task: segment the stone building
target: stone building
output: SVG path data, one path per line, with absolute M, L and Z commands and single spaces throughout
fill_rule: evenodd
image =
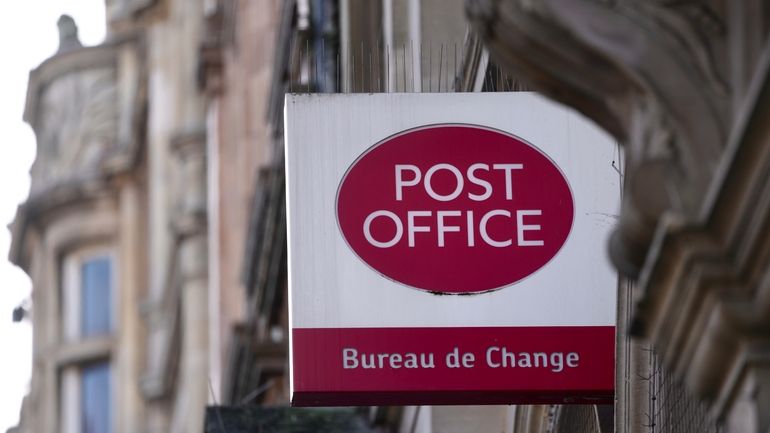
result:
M 626 148 L 624 208 L 610 254 L 627 276 L 618 286 L 617 393 L 615 406 L 567 405 L 370 408 L 336 411 L 332 417 L 360 429 L 423 433 L 482 432 L 766 432 L 770 426 L 767 375 L 767 184 L 768 8 L 762 1 L 633 2 L 470 0 L 453 0 L 107 0 L 108 38 L 99 46 L 82 48 L 72 19 L 61 18 L 59 51 L 31 72 L 25 116 L 37 135 L 38 156 L 31 170 L 33 189 L 14 220 L 11 256 L 33 279 L 33 377 L 16 432 L 221 432 L 221 414 L 205 406 L 249 407 L 259 419 L 284 419 L 295 412 L 274 408 L 288 403 L 286 242 L 283 161 L 283 97 L 286 92 L 382 92 L 515 91 L 533 88 L 572 106 L 612 133 Z
M 25 118 L 36 132 L 38 153 L 31 171 L 32 185 L 29 199 L 19 207 L 12 229 L 11 258 L 32 278 L 33 370 L 29 395 L 24 400 L 18 432 L 125 432 L 201 430 L 204 407 L 209 400 L 208 289 L 208 243 L 206 178 L 206 104 L 195 75 L 205 10 L 202 2 L 115 1 L 107 2 L 108 36 L 102 45 L 82 48 L 72 19 L 65 16 L 60 19 L 60 50 L 30 73 Z
M 618 379 L 619 431 L 635 431 L 653 413 L 656 431 L 706 431 L 689 418 L 686 403 L 693 400 L 704 407 L 703 420 L 729 432 L 766 432 L 770 427 L 770 397 L 768 288 L 768 208 L 767 204 L 769 71 L 770 51 L 770 5 L 765 1 L 578 1 L 467 0 L 468 14 L 493 59 L 540 91 L 579 110 L 615 136 L 626 148 L 625 190 L 622 213 L 609 250 L 615 265 L 634 281 L 622 292 L 629 321 L 628 332 L 650 342 L 655 354 L 653 371 L 639 373 L 652 378 L 649 390 L 640 390 L 631 383 Z M 627 361 L 639 368 L 639 353 Z M 640 400 L 646 393 L 657 398 Z

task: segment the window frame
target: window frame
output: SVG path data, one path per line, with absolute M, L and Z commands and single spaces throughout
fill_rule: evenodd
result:
M 110 336 L 114 334 L 119 319 L 118 314 L 118 276 L 117 255 L 112 247 L 102 245 L 81 248 L 68 252 L 63 255 L 61 271 L 61 336 L 64 342 L 75 342 L 95 338 Z M 110 266 L 109 304 L 109 323 L 108 332 L 99 334 L 84 336 L 82 332 L 82 266 L 90 260 L 103 257 L 108 258 Z
M 90 366 L 103 363 L 108 367 L 109 419 L 110 431 L 115 433 L 117 426 L 117 370 L 113 355 L 120 319 L 119 314 L 120 276 L 119 257 L 114 246 L 109 243 L 95 243 L 62 251 L 59 263 L 59 315 L 58 319 L 61 348 L 67 348 L 68 355 L 61 357 L 62 349 L 56 365 L 58 385 L 57 394 L 58 402 L 57 406 L 59 426 L 57 430 L 62 433 L 82 433 L 84 370 Z M 109 314 L 107 331 L 89 335 L 85 335 L 82 328 L 83 298 L 82 290 L 83 266 L 91 260 L 105 258 L 109 261 Z
M 109 370 L 108 379 L 109 407 L 109 417 L 110 433 L 116 432 L 116 382 L 117 376 L 115 366 L 110 357 L 98 357 L 60 366 L 58 377 L 59 405 L 59 432 L 64 433 L 83 433 L 83 388 L 84 372 L 85 368 L 98 364 L 106 364 Z

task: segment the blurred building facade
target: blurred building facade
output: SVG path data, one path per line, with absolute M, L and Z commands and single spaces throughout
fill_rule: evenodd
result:
M 195 73 L 203 24 L 202 2 L 158 2 L 108 1 L 108 35 L 103 45 L 83 48 L 77 39 L 77 28 L 68 16 L 60 19 L 60 50 L 30 73 L 25 118 L 37 134 L 38 152 L 31 173 L 33 185 L 28 201 L 19 207 L 13 226 L 12 260 L 25 269 L 32 279 L 33 369 L 30 391 L 24 402 L 18 432 L 93 432 L 200 431 L 203 409 L 209 400 L 208 367 L 208 244 L 206 178 L 206 106 Z
M 736 344 L 761 350 L 764 340 L 736 343 L 759 334 L 768 315 L 754 310 L 753 332 L 725 333 L 720 316 L 698 316 L 698 308 L 716 308 L 718 297 L 693 308 L 697 295 L 685 295 L 689 311 L 675 327 L 665 324 L 680 313 L 665 308 L 675 287 L 701 287 L 680 282 L 687 276 L 705 278 L 703 267 L 662 268 L 700 255 L 683 247 L 690 241 L 652 235 L 650 211 L 661 212 L 671 201 L 645 192 L 669 190 L 658 184 L 671 169 L 670 155 L 699 155 L 696 151 L 674 152 L 678 129 L 664 128 L 669 119 L 642 85 L 626 78 L 618 60 L 587 43 L 577 20 L 567 33 L 557 15 L 540 2 L 468 1 L 468 8 L 477 33 L 470 33 L 462 0 L 107 0 L 108 39 L 97 47 L 81 47 L 71 19 L 60 20 L 60 50 L 31 73 L 25 118 L 34 128 L 39 152 L 32 169 L 32 192 L 13 223 L 12 258 L 33 280 L 34 367 L 30 392 L 24 402 L 18 432 L 195 432 L 224 430 L 213 411 L 205 424 L 205 406 L 271 407 L 288 405 L 286 237 L 283 161 L 283 95 L 288 92 L 386 92 L 521 91 L 531 86 L 578 108 L 628 145 L 626 204 L 618 236 L 635 236 L 676 257 L 663 261 L 621 242 L 614 247 L 621 268 L 632 273 L 645 269 L 638 284 L 624 278 L 619 284 L 616 405 L 612 406 L 569 405 L 366 408 L 351 412 L 371 428 L 402 433 L 504 432 L 765 432 L 768 410 L 757 351 L 741 352 L 743 361 L 721 356 Z M 750 104 L 764 92 L 759 63 L 764 31 L 747 25 L 746 42 L 736 36 L 729 46 L 755 47 L 741 54 L 740 91 L 728 98 L 712 88 L 705 99 L 742 107 L 742 129 L 757 124 Z M 710 152 L 686 163 L 703 183 L 713 177 L 718 165 Z M 716 327 L 702 349 L 688 342 L 686 359 L 674 347 L 706 334 L 707 325 Z M 671 26 L 695 20 L 705 27 L 709 22 L 694 9 Z M 629 332 L 646 330 L 656 345 L 629 339 Z M 761 280 L 762 260 L 753 262 L 752 282 Z M 760 242 L 741 258 L 763 257 Z M 754 429 L 741 424 L 744 412 L 758 421 Z M 696 75 L 703 80 L 720 76 L 707 68 Z M 729 268 L 723 271 L 739 279 L 749 271 Z M 765 236 L 758 213 L 753 234 Z M 704 64 L 710 50 L 690 54 Z M 733 20 L 760 20 L 749 12 Z M 727 142 L 727 123 L 722 122 L 722 141 Z M 719 173 L 729 179 L 727 161 Z M 698 200 L 683 201 L 692 211 Z M 595 94 L 585 89 L 599 83 Z M 564 51 L 546 49 L 564 44 Z
M 703 417 L 731 432 L 767 432 L 770 428 L 770 296 L 768 281 L 768 177 L 768 108 L 770 104 L 770 3 L 760 0 L 732 2 L 715 0 L 671 1 L 630 1 L 468 0 L 468 14 L 494 59 L 538 90 L 576 108 L 610 132 L 626 147 L 625 192 L 620 220 L 610 246 L 610 255 L 618 268 L 636 281 L 627 293 L 631 293 L 629 332 L 651 343 L 663 379 L 650 383 L 656 400 L 645 406 L 630 407 L 630 418 L 662 413 L 655 421 L 658 431 L 684 431 L 679 401 L 688 396 L 708 408 Z M 670 393 L 667 383 L 682 384 L 687 393 Z

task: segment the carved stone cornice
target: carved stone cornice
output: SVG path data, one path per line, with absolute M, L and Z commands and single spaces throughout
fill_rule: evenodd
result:
M 770 44 L 768 44 L 745 110 L 739 115 L 720 166 L 704 199 L 703 210 L 697 221 L 689 224 L 671 219 L 664 220 L 654 239 L 648 265 L 639 282 L 645 291 L 636 308 L 635 317 L 638 330 L 654 342 L 667 366 L 705 401 L 709 401 L 714 417 L 736 423 L 736 407 L 743 408 L 739 419 L 756 424 L 757 429 L 733 431 L 767 431 L 770 421 L 767 409 L 770 397 L 770 179 L 770 55 Z
M 703 2 L 694 1 L 673 3 L 636 1 L 558 0 L 467 0 L 467 12 L 494 59 L 546 95 L 575 108 L 594 120 L 627 146 L 627 191 L 620 223 L 611 246 L 612 257 L 618 267 L 629 275 L 639 275 L 658 221 L 664 212 L 672 212 L 690 220 L 698 214 L 702 197 L 715 170 L 727 136 L 729 99 L 721 68 L 725 37 L 720 17 Z
M 770 44 L 767 40 L 767 28 L 726 27 L 726 21 L 758 24 L 750 15 L 769 13 L 761 1 L 723 2 L 704 0 L 667 1 L 617 0 L 467 0 L 468 15 L 496 61 L 549 96 L 574 107 L 607 129 L 625 146 L 625 186 L 621 218 L 609 248 L 617 267 L 638 279 L 639 291 L 630 332 L 648 338 L 675 379 L 685 382 L 694 395 L 708 404 L 713 419 L 722 421 L 730 432 L 766 432 L 770 427 L 770 283 L 770 105 Z M 765 44 L 761 58 L 755 54 L 754 45 Z M 754 77 L 747 87 L 741 77 Z M 727 71 L 738 66 L 749 70 Z
M 14 220 L 9 226 L 11 233 L 11 244 L 8 257 L 10 261 L 25 270 L 29 272 L 29 260 L 25 253 L 28 230 L 33 227 L 43 229 L 52 218 L 56 218 L 62 211 L 107 197 L 114 192 L 113 186 L 100 177 L 88 176 L 83 176 L 53 186 L 40 193 L 31 196 L 23 203 L 18 206 Z

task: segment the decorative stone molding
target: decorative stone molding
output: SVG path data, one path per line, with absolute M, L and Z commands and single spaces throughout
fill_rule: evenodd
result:
M 703 212 L 695 224 L 672 220 L 664 221 L 654 240 L 647 268 L 639 281 L 645 292 L 636 307 L 637 330 L 650 338 L 662 354 L 666 365 L 705 401 L 709 402 L 716 417 L 733 423 L 740 418 L 742 427 L 730 431 L 767 431 L 770 421 L 766 408 L 770 389 L 770 279 L 770 239 L 767 225 L 770 220 L 770 181 L 770 154 L 767 143 L 770 130 L 770 46 L 767 46 L 762 65 L 757 72 L 756 84 L 745 110 L 738 119 L 721 165 L 705 198 Z M 752 424 L 759 429 L 743 429 Z
M 38 146 L 37 157 L 31 171 L 32 185 L 32 195 L 37 193 L 48 186 L 69 178 L 98 170 L 99 163 L 108 148 L 115 146 L 117 131 L 116 82 L 115 71 L 111 66 L 66 74 L 47 84 L 41 95 L 39 115 L 35 124 Z
M 38 138 L 38 153 L 31 171 L 33 197 L 45 192 L 48 187 L 89 177 L 104 177 L 125 168 L 125 164 L 116 164 L 116 158 L 135 162 L 144 111 L 145 80 L 141 58 L 142 43 L 136 37 L 126 37 L 98 46 L 61 51 L 44 62 L 30 73 L 24 118 L 32 127 Z
M 140 384 L 144 397 L 151 400 L 163 399 L 169 396 L 178 382 L 183 345 L 182 339 L 187 329 L 184 320 L 202 320 L 201 317 L 184 318 L 183 308 L 186 286 L 192 281 L 201 280 L 206 281 L 207 275 L 206 216 L 206 186 L 205 130 L 177 133 L 171 140 L 170 147 L 174 155 L 179 175 L 176 181 L 175 199 L 177 204 L 170 225 L 174 233 L 174 239 L 169 252 L 168 267 L 160 299 L 147 299 L 142 306 L 142 314 L 148 325 L 148 346 L 145 372 Z
M 730 432 L 767 432 L 770 426 L 770 273 L 770 145 L 770 45 L 767 41 L 770 6 L 761 1 L 723 2 L 705 0 L 669 1 L 615 0 L 467 0 L 467 13 L 494 60 L 547 95 L 579 110 L 613 134 L 625 147 L 625 190 L 620 222 L 611 241 L 610 254 L 620 270 L 638 279 L 639 292 L 629 332 L 649 338 L 664 365 L 702 401 L 708 403 L 713 420 L 724 422 Z
M 172 137 L 171 146 L 178 169 L 177 183 L 179 188 L 176 194 L 176 213 L 173 223 L 176 231 L 183 236 L 193 235 L 205 229 L 205 218 L 207 209 L 206 186 L 206 134 L 204 129 L 181 132 Z
M 701 199 L 715 168 L 726 138 L 729 102 L 724 81 L 724 71 L 714 66 L 723 64 L 724 31 L 719 16 L 704 3 L 692 2 L 689 7 L 669 6 L 662 2 L 571 0 L 518 1 L 514 0 L 470 0 L 467 12 L 494 59 L 542 92 L 583 112 L 627 145 L 627 189 L 621 221 L 611 246 L 613 260 L 626 273 L 638 276 L 659 217 L 665 212 L 672 212 L 690 220 L 698 213 Z M 692 22 L 686 19 L 693 9 L 710 19 Z M 700 37 L 707 29 L 709 37 Z
M 12 228 L 13 233 L 10 259 L 26 269 L 22 251 L 27 229 L 30 225 L 43 224 L 54 216 L 54 211 L 111 194 L 113 177 L 133 168 L 139 159 L 146 101 L 146 80 L 142 58 L 143 45 L 141 39 L 132 35 L 127 35 L 99 46 L 62 49 L 30 73 L 24 117 L 25 121 L 31 125 L 37 136 L 37 157 L 31 169 L 31 192 L 27 202 L 19 206 Z
M 180 237 L 176 236 L 173 242 L 161 299 L 147 299 L 141 306 L 141 314 L 148 327 L 146 364 L 144 373 L 140 381 L 140 388 L 144 397 L 150 400 L 156 400 L 168 397 L 176 384 L 180 360 L 181 338 L 181 285 L 178 261 L 178 253 Z

